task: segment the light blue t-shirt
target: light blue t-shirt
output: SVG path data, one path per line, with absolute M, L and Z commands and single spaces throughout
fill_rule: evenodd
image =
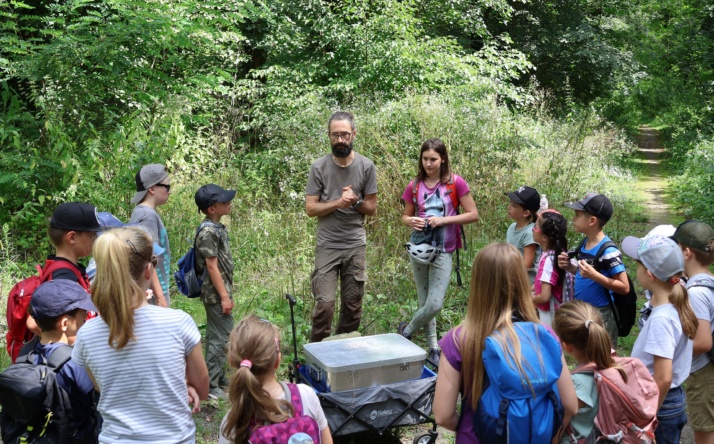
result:
M 639 334 L 633 347 L 631 356 L 640 359 L 652 374 L 654 374 L 654 355 L 672 360 L 672 380 L 670 388 L 679 387 L 689 375 L 692 362 L 692 354 L 693 342 L 684 334 L 678 312 L 672 304 L 664 304 L 654 308 Z
M 711 323 L 711 328 L 714 329 L 714 290 L 705 286 L 695 286 L 698 282 L 708 278 L 714 280 L 713 276 L 706 274 L 698 274 L 693 276 L 688 280 L 687 287 L 690 304 L 694 312 L 697 319 L 704 320 Z M 692 357 L 691 373 L 695 372 L 706 366 L 711 361 L 707 353 L 703 353 Z
M 536 245 L 536 252 L 533 263 L 528 269 L 528 273 L 531 284 L 534 282 L 541 253 L 541 249 L 538 243 L 533 239 L 532 230 L 535 224 L 532 222 L 520 229 L 516 229 L 516 223 L 514 222 L 509 227 L 506 234 L 506 241 L 517 248 L 522 256 L 524 253 L 524 247 L 531 245 Z
M 578 409 L 576 415 L 572 418 L 570 423 L 574 432 L 574 436 L 576 440 L 587 438 L 593 430 L 594 424 L 594 420 L 599 410 L 599 395 L 597 391 L 597 387 L 592 373 L 578 373 L 570 375 L 574 384 L 577 397 L 585 406 Z M 571 444 L 566 432 L 561 439 L 560 444 Z

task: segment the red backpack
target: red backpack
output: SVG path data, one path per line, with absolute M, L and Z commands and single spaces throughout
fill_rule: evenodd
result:
M 599 409 L 595 419 L 595 426 L 590 436 L 576 441 L 573 436 L 573 430 L 569 426 L 570 442 L 586 443 L 595 442 L 600 438 L 620 443 L 642 444 L 655 442 L 654 431 L 658 423 L 656 415 L 658 406 L 659 390 L 656 383 L 646 367 L 639 359 L 630 357 L 614 357 L 617 366 L 623 369 L 627 376 L 627 381 L 623 380 L 621 373 L 616 367 L 598 370 L 593 363 L 577 367 L 571 373 L 591 373 L 594 377 L 599 397 Z
M 14 364 L 23 345 L 32 339 L 34 334 L 27 329 L 28 307 L 33 293 L 39 285 L 52 279 L 52 274 L 59 269 L 70 269 L 75 273 L 81 286 L 87 290 L 89 289 L 89 283 L 79 270 L 67 261 L 47 259 L 44 268 L 36 265 L 39 274 L 27 278 L 15 284 L 9 293 L 6 314 L 8 330 L 6 334 L 6 348 Z

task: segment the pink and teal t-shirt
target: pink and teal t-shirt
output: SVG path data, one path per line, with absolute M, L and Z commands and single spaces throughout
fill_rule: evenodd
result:
M 439 183 L 435 186 L 431 188 L 427 187 L 423 181 L 419 181 L 417 189 L 416 216 L 422 218 L 426 218 L 432 216 L 442 217 L 447 216 L 454 216 L 458 214 L 456 208 L 454 208 L 452 198 L 448 195 L 449 189 L 448 184 Z M 459 224 L 450 224 L 445 226 L 444 245 L 444 252 L 450 253 L 457 249 L 462 247 Z M 459 198 L 470 192 L 468 185 L 463 178 L 453 173 L 454 187 Z M 413 181 L 411 181 L 406 188 L 401 198 L 407 202 L 413 203 Z M 434 205 L 435 201 L 439 205 Z

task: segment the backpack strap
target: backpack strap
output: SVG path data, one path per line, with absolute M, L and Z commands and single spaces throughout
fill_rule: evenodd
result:
M 76 275 L 78 282 L 85 290 L 89 288 L 89 285 L 86 279 L 78 269 L 74 266 L 68 262 L 61 260 L 52 260 L 46 262 L 45 267 L 43 267 L 40 273 L 40 278 L 43 283 L 52 280 L 52 274 L 56 271 L 62 269 L 69 269 Z
M 71 358 L 73 347 L 67 344 L 61 344 L 52 352 L 47 360 L 47 365 L 54 368 L 56 374 L 60 370 L 62 366 L 68 362 Z
M 303 416 L 303 407 L 301 397 L 297 385 L 292 383 L 286 383 L 281 381 L 279 382 L 283 389 L 285 393 L 285 398 L 293 405 L 295 412 L 295 417 Z

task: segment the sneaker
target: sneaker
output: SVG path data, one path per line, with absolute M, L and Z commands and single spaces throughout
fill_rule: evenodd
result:
M 402 322 L 398 325 L 397 332 L 397 333 L 401 335 L 410 340 L 411 340 L 411 335 L 406 335 L 404 332 L 407 326 L 408 326 L 408 322 Z
M 219 387 L 215 387 L 210 389 L 209 394 L 209 398 L 212 399 L 228 400 L 228 394 L 223 390 Z
M 428 352 L 427 358 L 437 367 L 439 366 L 441 350 L 434 348 L 430 348 Z

